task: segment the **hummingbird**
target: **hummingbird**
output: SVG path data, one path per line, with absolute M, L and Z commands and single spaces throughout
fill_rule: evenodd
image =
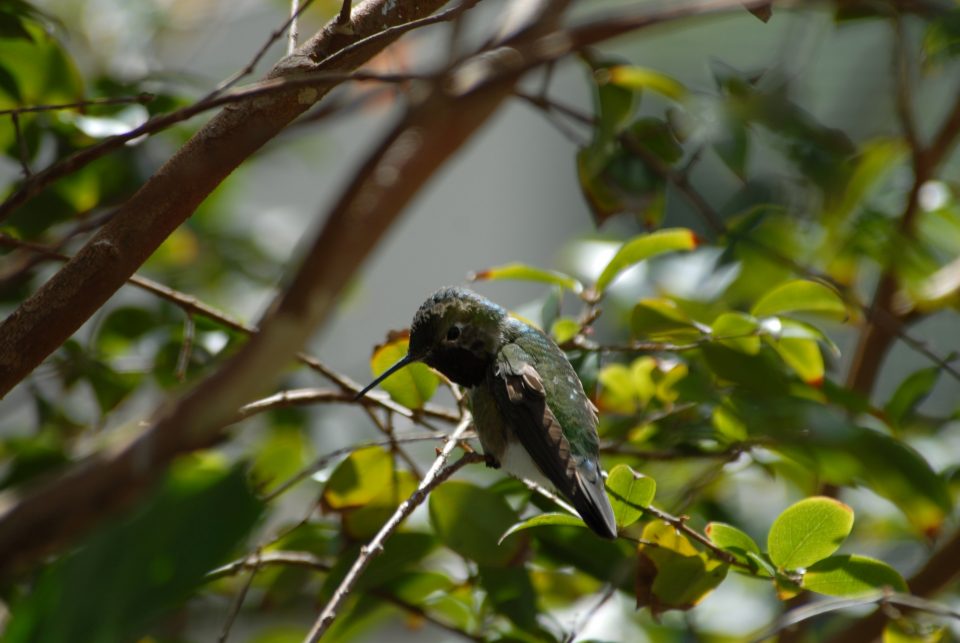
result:
M 357 399 L 398 370 L 417 361 L 427 364 L 464 389 L 488 466 L 502 468 L 515 477 L 548 483 L 570 501 L 588 527 L 603 538 L 616 539 L 617 531 L 613 510 L 605 492 L 603 472 L 599 461 L 598 410 L 587 396 L 577 374 L 561 349 L 542 331 L 511 316 L 501 306 L 469 290 L 448 286 L 431 295 L 416 312 L 411 326 L 408 353 L 356 395 Z

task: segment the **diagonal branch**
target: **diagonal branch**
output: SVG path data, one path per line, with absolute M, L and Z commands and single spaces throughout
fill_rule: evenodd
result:
M 0 325 L 0 396 L 4 395 L 79 328 L 119 287 L 235 168 L 328 92 L 332 85 L 300 88 L 245 100 L 219 112 L 158 170 L 77 255 Z M 443 4 L 443 0 L 367 0 L 354 9 L 352 23 L 354 34 L 339 33 L 331 22 L 292 55 L 281 60 L 267 76 L 273 79 L 329 69 L 314 63 L 353 43 L 398 24 L 429 15 Z M 372 42 L 339 60 L 334 70 L 353 70 L 396 38 L 386 38 Z M 0 208 L 9 210 L 26 199 L 15 196 Z
M 376 556 L 382 554 L 384 544 L 406 518 L 420 505 L 424 502 L 431 491 L 467 463 L 484 461 L 484 457 L 476 453 L 466 453 L 455 463 L 445 467 L 448 457 L 472 422 L 472 418 L 468 416 L 454 431 L 421 482 L 416 491 L 402 503 L 368 544 L 362 548 L 359 556 L 338 586 L 314 624 L 306 640 L 313 643 L 319 640 L 334 621 L 340 608 L 363 572 Z

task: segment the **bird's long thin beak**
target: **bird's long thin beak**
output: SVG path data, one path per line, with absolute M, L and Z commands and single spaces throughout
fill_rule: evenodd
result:
M 378 384 L 400 369 L 416 361 L 408 354 L 394 364 L 355 395 L 354 400 L 358 400 Z

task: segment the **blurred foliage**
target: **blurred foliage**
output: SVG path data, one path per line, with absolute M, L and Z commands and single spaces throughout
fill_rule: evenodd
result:
M 855 599 L 909 590 L 905 580 L 955 520 L 956 432 L 960 409 L 932 409 L 925 402 L 951 375 L 935 362 L 888 375 L 893 392 L 863 390 L 848 384 L 839 348 L 867 324 L 868 285 L 885 270 L 896 282 L 895 312 L 910 322 L 954 318 L 960 295 L 960 184 L 945 171 L 911 190 L 911 140 L 897 128 L 870 137 L 823 123 L 793 80 L 776 68 L 742 70 L 711 60 L 712 87 L 698 88 L 638 61 L 590 50 L 581 56 L 593 110 L 576 119 L 587 133 L 571 161 L 586 207 L 605 236 L 571 244 L 576 260 L 556 270 L 519 261 L 474 272 L 470 279 L 527 281 L 545 292 L 537 323 L 563 345 L 598 409 L 607 486 L 621 538 L 603 542 L 555 503 L 514 480 L 471 473 L 433 489 L 423 510 L 391 537 L 360 579 L 329 635 L 331 640 L 374 639 L 383 623 L 492 641 L 570 641 L 572 612 L 584 612 L 608 591 L 641 609 L 622 618 L 654 641 L 738 640 L 761 631 L 727 633 L 696 615 L 737 576 L 752 579 L 744 605 L 762 603 L 780 611 L 816 595 Z M 401 370 L 381 383 L 391 402 L 408 408 L 411 421 L 372 405 L 368 409 L 391 443 L 356 446 L 317 461 L 316 413 L 300 408 L 276 408 L 248 420 L 223 446 L 179 459 L 147 499 L 32 573 L 4 581 L 2 597 L 12 613 L 4 633 L 8 641 L 197 640 L 189 622 L 191 609 L 227 614 L 226 600 L 251 589 L 243 608 L 261 643 L 300 640 L 318 602 L 328 601 L 366 544 L 417 487 L 427 458 L 401 441 L 411 424 L 434 430 L 444 420 L 430 413 L 443 378 L 420 363 Z M 210 374 L 245 337 L 231 323 L 197 311 L 174 297 L 139 296 L 112 302 L 23 386 L 23 407 L 0 437 L 0 488 L 16 493 L 130 433 L 146 407 Z M 71 53 L 70 25 L 22 0 L 0 4 L 0 110 L 52 106 L 0 117 L 0 151 L 9 167 L 37 171 L 188 102 L 181 87 L 82 67 Z M 219 190 L 144 264 L 145 275 L 228 310 L 239 292 L 273 286 L 284 267 L 256 231 L 232 219 L 229 187 Z M 122 147 L 51 184 L 0 225 L 3 237 L 68 250 L 78 247 L 136 190 L 187 131 L 173 130 Z M 906 39 L 917 76 L 909 101 L 958 69 L 960 11 L 950 6 L 910 16 Z M 10 310 L 42 282 L 44 265 L 30 251 L 4 249 L 0 302 Z M 888 626 L 883 641 L 946 641 L 943 622 L 908 612 Z M 837 3 L 837 31 L 861 21 L 891 21 L 883 3 Z M 377 377 L 406 354 L 409 335 L 398 331 L 374 349 L 370 370 Z M 734 187 L 724 198 L 704 199 L 697 186 L 721 174 Z M 292 478 L 309 497 L 294 513 L 278 494 Z M 30 178 L 8 171 L 0 188 L 7 197 Z M 247 564 L 207 577 L 214 567 L 248 554 Z M 911 227 L 901 224 L 910 198 L 920 212 Z M 266 625 L 279 612 L 296 615 L 296 625 Z M 690 204 L 702 217 L 691 224 Z

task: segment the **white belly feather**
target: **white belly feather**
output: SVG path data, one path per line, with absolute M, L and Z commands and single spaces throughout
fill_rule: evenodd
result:
M 554 486 L 540 471 L 529 454 L 518 441 L 509 441 L 500 461 L 503 470 L 515 477 L 532 481 L 537 483 L 549 490 L 553 490 Z

